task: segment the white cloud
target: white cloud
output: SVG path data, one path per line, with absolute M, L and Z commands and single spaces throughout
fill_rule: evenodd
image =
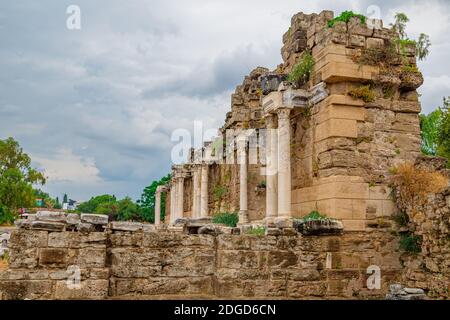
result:
M 43 158 L 39 156 L 32 156 L 33 159 L 44 171 L 45 176 L 48 177 L 49 182 L 71 182 L 83 185 L 86 184 L 90 185 L 100 183 L 102 180 L 99 175 L 100 171 L 96 166 L 94 159 L 90 158 L 85 158 L 75 155 L 71 149 L 65 148 L 61 148 L 50 158 Z

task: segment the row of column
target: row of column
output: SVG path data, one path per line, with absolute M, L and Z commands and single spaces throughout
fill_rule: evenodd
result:
M 266 222 L 274 222 L 278 219 L 291 219 L 291 157 L 290 108 L 278 108 L 275 113 L 271 113 L 266 116 L 267 127 L 266 154 Z M 192 218 L 208 217 L 208 164 L 193 165 L 192 173 L 193 181 L 193 195 Z M 239 224 L 248 223 L 248 175 L 247 142 L 246 137 L 238 137 L 237 141 L 239 162 L 240 182 L 240 197 Z M 172 224 L 179 218 L 183 217 L 184 209 L 184 180 L 187 174 L 183 172 L 177 172 L 173 178 L 170 196 L 170 223 Z M 161 185 L 156 191 L 155 208 L 155 224 L 160 225 L 161 192 L 166 191 Z

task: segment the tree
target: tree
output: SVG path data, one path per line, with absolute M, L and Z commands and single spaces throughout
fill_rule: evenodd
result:
M 113 195 L 104 194 L 106 195 L 95 196 L 97 197 L 92 197 L 90 200 L 80 204 L 77 208 L 78 213 L 79 212 L 86 213 L 92 213 L 97 212 L 97 209 L 100 205 L 103 205 L 101 209 L 98 209 L 104 211 L 107 206 L 104 204 L 112 204 L 116 203 L 116 197 Z
M 130 197 L 125 197 L 124 199 L 118 202 L 118 211 L 117 220 L 123 221 L 134 220 L 140 220 L 143 218 L 141 214 L 142 210 L 140 206 L 135 203 L 134 203 Z
M 400 38 L 401 39 L 405 39 L 407 38 L 406 31 L 406 25 L 409 21 L 409 18 L 403 13 L 396 13 L 395 17 L 395 21 L 394 24 L 391 24 L 392 29 L 398 33 Z
M 391 26 L 394 31 L 398 33 L 399 37 L 400 43 L 404 42 L 405 43 L 415 43 L 416 49 L 416 55 L 419 60 L 424 60 L 429 55 L 430 51 L 431 44 L 430 37 L 423 33 L 420 34 L 419 39 L 415 41 L 408 39 L 406 32 L 406 25 L 409 21 L 409 18 L 403 13 L 396 13 L 395 18 L 395 22 Z
M 422 142 L 422 151 L 424 154 L 448 158 L 450 166 L 450 97 L 447 98 L 443 97 L 443 106 L 427 115 L 420 115 L 420 122 Z
M 444 96 L 443 100 L 442 115 L 442 120 L 440 126 L 438 138 L 437 154 L 448 159 L 448 164 L 450 168 L 450 97 L 446 98 Z
M 55 209 L 62 209 L 62 206 L 59 200 L 59 197 L 56 197 L 54 208 Z
M 63 203 L 68 203 L 68 198 L 67 194 L 64 194 L 63 199 Z
M 170 182 L 171 177 L 170 174 L 158 180 L 155 180 L 148 186 L 144 189 L 140 200 L 137 201 L 142 210 L 141 214 L 144 221 L 154 222 L 155 211 L 155 200 L 156 188 L 161 185 L 165 185 Z M 161 197 L 161 220 L 164 220 L 165 215 L 166 195 L 164 192 Z
M 42 173 L 31 167 L 31 158 L 20 148 L 19 143 L 12 138 L 4 140 L 0 140 L 0 205 L 3 217 L 15 217 L 18 208 L 34 206 L 35 198 L 34 196 L 33 185 L 43 185 L 47 181 Z
M 416 44 L 416 54 L 419 60 L 424 60 L 429 54 L 429 50 L 431 46 L 431 42 L 429 36 L 423 33 L 421 33 L 418 40 Z
M 437 154 L 438 140 L 440 127 L 442 120 L 442 111 L 439 107 L 438 109 L 434 111 L 427 115 L 420 115 L 420 123 L 422 143 L 421 145 L 422 153 L 429 155 L 433 155 L 433 156 Z

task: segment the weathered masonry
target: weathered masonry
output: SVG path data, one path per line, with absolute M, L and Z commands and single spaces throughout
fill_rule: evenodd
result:
M 78 231 L 65 231 L 71 226 L 67 222 L 62 230 L 57 231 L 55 225 L 62 222 L 39 221 L 31 225 L 23 225 L 12 233 L 10 241 L 11 258 L 9 269 L 0 274 L 0 299 L 118 299 L 161 298 L 165 296 L 176 298 L 229 298 L 233 299 L 250 298 L 314 299 L 327 298 L 384 298 L 389 284 L 398 280 L 401 273 L 396 237 L 380 232 L 355 232 L 338 236 L 303 236 L 295 234 L 282 236 L 216 235 L 187 234 L 157 230 L 138 223 L 113 222 L 103 231 L 82 232 Z M 380 290 L 368 290 L 366 283 L 368 278 L 367 267 L 373 264 L 382 266 Z M 80 282 L 76 282 L 78 273 Z
M 332 12 L 326 11 L 319 14 L 296 14 L 292 19 L 291 28 L 283 35 L 282 62 L 274 71 L 259 67 L 252 71 L 237 88 L 231 99 L 232 105 L 217 139 L 205 143 L 202 149 L 192 151 L 192 155 L 186 164 L 174 166 L 172 180 L 165 190 L 170 193 L 166 223 L 172 224 L 180 217 L 206 217 L 222 212 L 240 212 L 240 224 L 280 222 L 305 215 L 315 210 L 342 221 L 345 230 L 364 231 L 381 219 L 392 216 L 394 209 L 386 179 L 389 169 L 402 162 L 413 161 L 420 153 L 419 103 L 416 89 L 423 83 L 423 77 L 417 69 L 414 47 L 396 45 L 396 35 L 391 29 L 383 28 L 381 20 L 364 24 L 357 18 L 328 27 L 327 22 L 334 17 Z M 294 85 L 283 80 L 308 53 L 312 55 L 314 66 L 309 81 L 301 85 Z M 263 147 L 254 152 L 251 141 L 259 133 L 249 134 L 252 129 L 265 130 Z M 364 100 L 350 96 L 352 91 L 365 89 L 372 97 Z M 388 61 L 373 62 L 375 54 L 383 54 Z M 231 129 L 235 133 L 228 136 Z

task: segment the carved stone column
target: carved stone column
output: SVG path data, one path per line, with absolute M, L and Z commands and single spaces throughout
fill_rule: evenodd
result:
M 238 137 L 237 143 L 238 145 L 238 162 L 240 169 L 240 200 L 239 223 L 244 224 L 249 222 L 248 215 L 248 187 L 247 182 L 248 184 L 247 178 L 248 174 L 247 151 L 247 140 L 243 137 Z
M 177 186 L 176 181 L 173 177 L 172 179 L 170 193 L 170 224 L 172 224 L 174 223 L 176 219 L 177 203 L 177 199 L 176 195 L 177 191 Z
M 199 166 L 194 166 L 192 170 L 193 178 L 193 188 L 192 186 L 193 191 L 193 195 L 192 214 L 192 218 L 196 218 L 200 216 L 200 205 L 201 199 L 200 180 L 201 170 Z
M 184 177 L 185 176 L 181 175 L 177 178 L 177 215 L 176 213 L 177 219 L 182 218 L 184 213 Z
M 268 222 L 273 222 L 278 215 L 278 197 L 277 192 L 278 180 L 278 137 L 276 121 L 276 117 L 273 113 L 266 116 L 267 129 L 266 148 L 266 215 L 265 220 Z
M 290 125 L 290 116 L 291 108 L 281 108 L 277 110 L 278 118 L 278 218 L 291 218 L 291 152 L 290 147 L 291 142 Z
M 201 194 L 200 199 L 201 197 L 200 206 L 200 216 L 203 217 L 207 217 L 208 215 L 208 174 L 209 168 L 207 164 L 203 164 L 201 167 L 201 183 L 200 192 Z
M 154 223 L 157 227 L 158 226 L 160 225 L 161 209 L 161 198 L 162 186 L 158 186 L 156 190 L 155 197 L 155 209 L 154 213 L 155 215 Z

